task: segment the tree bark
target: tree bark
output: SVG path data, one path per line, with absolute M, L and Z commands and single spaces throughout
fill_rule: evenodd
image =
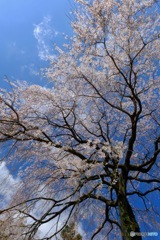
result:
M 131 206 L 130 205 L 126 195 L 126 181 L 123 175 L 124 174 L 121 174 L 118 185 L 118 205 L 120 217 L 121 227 L 122 240 L 142 240 L 142 238 L 140 235 L 140 228 L 137 221 L 135 217 Z

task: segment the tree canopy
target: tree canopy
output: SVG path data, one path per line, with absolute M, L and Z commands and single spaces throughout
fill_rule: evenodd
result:
M 159 163 L 160 145 L 160 79 L 159 75 L 160 39 L 158 34 L 160 23 L 159 6 L 157 0 L 75 0 L 76 4 L 72 24 L 74 34 L 69 43 L 65 44 L 62 48 L 56 47 L 57 57 L 51 60 L 50 66 L 45 70 L 45 75 L 49 81 L 53 83 L 53 87 L 47 88 L 37 85 L 30 85 L 25 82 L 10 82 L 11 91 L 1 89 L 0 110 L 0 141 L 4 152 L 6 164 L 11 168 L 16 166 L 16 173 L 20 180 L 17 190 L 5 209 L 1 209 L 1 216 L 9 212 L 18 219 L 25 218 L 25 226 L 20 239 L 39 239 L 43 240 L 61 238 L 64 234 L 69 223 L 72 219 L 83 228 L 88 240 L 97 239 L 121 239 L 126 240 L 135 239 L 142 239 L 143 228 L 149 232 L 156 232 L 160 227 L 158 218 L 160 214 L 157 204 L 159 197 L 160 185 Z

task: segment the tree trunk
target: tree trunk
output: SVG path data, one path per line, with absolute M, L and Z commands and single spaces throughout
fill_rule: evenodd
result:
M 120 177 L 118 185 L 118 205 L 120 217 L 121 225 L 122 240 L 142 240 L 142 238 L 140 235 L 140 229 L 135 217 L 132 209 L 130 205 L 126 196 L 126 181 L 122 174 Z

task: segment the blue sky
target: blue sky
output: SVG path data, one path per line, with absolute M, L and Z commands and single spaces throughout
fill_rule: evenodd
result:
M 53 46 L 54 42 L 61 45 L 64 39 L 64 34 L 71 35 L 72 31 L 70 25 L 70 21 L 67 15 L 71 9 L 73 1 L 71 0 L 0 0 L 0 77 L 0 88 L 7 87 L 3 79 L 5 75 L 11 80 L 25 80 L 31 83 L 36 83 L 42 85 L 46 84 L 39 74 L 41 68 L 46 67 L 49 63 L 47 60 L 47 54 L 54 55 Z M 0 209 L 6 206 L 7 202 L 11 200 L 12 196 L 16 190 L 18 184 L 20 184 L 20 179 L 12 174 L 11 173 L 3 161 L 0 165 L 0 187 L 1 191 L 0 196 Z M 48 231 L 51 227 L 46 225 L 41 229 L 42 233 Z
M 71 32 L 70 21 L 67 15 L 71 9 L 73 1 L 71 0 L 26 0 L 0 0 L 0 29 L 1 33 L 0 42 L 0 87 L 4 86 L 3 78 L 5 74 L 11 79 L 25 80 L 29 82 L 35 82 L 41 84 L 40 76 L 38 76 L 40 68 L 46 66 L 47 62 L 46 60 L 47 53 L 53 55 L 53 44 L 56 43 L 61 44 L 63 41 L 63 33 L 70 34 Z
M 11 80 L 25 80 L 30 83 L 34 83 L 42 85 L 46 84 L 46 81 L 39 76 L 40 69 L 49 65 L 47 58 L 47 54 L 54 55 L 54 51 L 53 47 L 54 43 L 62 45 L 64 41 L 64 34 L 71 35 L 72 31 L 70 25 L 70 21 L 67 16 L 73 5 L 73 0 L 0 0 L 0 30 L 1 34 L 0 41 L 0 88 L 8 87 L 3 79 L 5 75 Z M 1 191 L 0 196 L 0 208 L 4 208 L 11 199 L 21 180 L 10 171 L 4 161 L 0 165 L 0 187 Z M 42 235 L 49 231 L 53 222 L 42 226 L 41 231 Z M 82 230 L 79 225 L 79 230 L 82 235 Z

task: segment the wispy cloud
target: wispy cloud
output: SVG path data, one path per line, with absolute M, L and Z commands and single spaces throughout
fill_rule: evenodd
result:
M 21 66 L 21 72 L 23 73 L 27 72 L 32 76 L 39 76 L 39 72 L 36 67 L 34 63 L 32 63 L 28 65 L 26 64 Z
M 0 207 L 2 208 L 6 207 L 8 203 L 9 203 L 12 198 L 12 197 L 15 193 L 20 183 L 20 179 L 18 178 L 15 179 L 10 173 L 6 166 L 5 162 L 1 162 L 0 167 L 0 186 L 1 190 L 0 197 Z
M 54 36 L 55 38 L 58 34 L 58 32 L 54 30 L 51 26 L 51 17 L 47 16 L 49 17 L 44 17 L 42 21 L 37 25 L 35 25 L 33 33 L 34 33 L 34 37 L 35 37 L 38 43 L 38 54 L 41 60 L 45 60 L 46 61 L 50 58 L 52 57 L 53 59 L 54 55 L 52 53 L 51 49 L 51 45 L 53 42 Z
M 8 206 L 8 204 L 11 200 L 18 188 L 18 187 L 22 187 L 20 178 L 14 178 L 11 174 L 6 166 L 5 162 L 1 162 L 0 165 L 0 186 L 1 190 L 0 197 L 0 208 L 2 209 Z M 44 224 L 42 224 L 37 233 L 37 237 L 38 236 L 42 238 L 48 237 L 55 233 L 56 231 L 62 227 L 68 217 L 68 215 L 67 211 L 62 214 L 60 218 L 58 217 Z M 46 202 L 38 202 L 34 207 L 34 208 L 30 213 L 37 218 L 41 216 L 46 210 Z M 84 240 L 86 240 L 85 231 L 84 233 L 83 227 L 81 223 L 79 223 L 77 227 L 78 232 L 80 233 Z M 37 193 L 43 193 L 44 196 L 47 196 L 47 188 L 44 188 L 44 186 L 42 183 L 41 188 L 42 189 L 37 190 Z M 30 224 L 32 220 L 29 218 L 27 218 L 27 223 Z M 61 239 L 60 234 L 59 234 L 57 239 Z M 17 218 L 21 216 L 18 213 Z M 47 205 L 49 208 L 49 203 Z M 23 217 L 23 213 L 22 215 L 21 217 Z

